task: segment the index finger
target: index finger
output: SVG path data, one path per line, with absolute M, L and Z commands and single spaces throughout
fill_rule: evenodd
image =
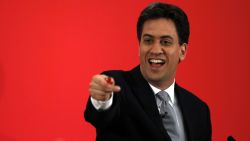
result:
M 103 75 L 98 75 L 94 76 L 93 80 L 94 82 L 102 87 L 104 91 L 109 92 L 119 92 L 121 88 L 119 86 L 115 85 L 115 82 L 113 78 L 109 76 L 104 75 L 102 74 Z
M 108 77 L 105 78 L 105 79 L 107 83 L 112 85 L 113 84 L 112 79 L 112 78 L 108 76 Z
M 111 91 L 110 88 L 112 84 L 113 86 L 114 82 L 113 78 L 102 74 L 100 75 L 95 75 L 93 78 L 93 82 L 102 87 L 104 88 L 102 89 L 104 89 L 107 91 Z M 107 90 L 105 89 L 109 89 L 110 90 Z

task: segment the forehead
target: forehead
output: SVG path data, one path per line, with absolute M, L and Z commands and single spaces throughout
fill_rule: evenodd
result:
M 142 31 L 142 36 L 143 38 L 144 34 L 148 34 L 153 36 L 153 37 L 170 36 L 173 38 L 177 38 L 177 31 L 175 25 L 173 21 L 169 19 L 159 18 L 161 19 L 155 19 L 146 21 L 143 26 Z

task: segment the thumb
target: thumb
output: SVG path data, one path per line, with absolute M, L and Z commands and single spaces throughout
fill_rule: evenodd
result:
M 121 89 L 121 87 L 117 85 L 115 85 L 112 87 L 112 91 L 115 92 L 119 92 Z

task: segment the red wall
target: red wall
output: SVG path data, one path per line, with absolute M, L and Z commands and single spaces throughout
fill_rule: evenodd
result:
M 93 127 L 84 121 L 83 114 L 88 96 L 88 86 L 92 75 L 108 69 L 130 69 L 138 64 L 138 45 L 136 37 L 136 24 L 139 12 L 153 0 L 133 0 L 129 1 L 105 0 L 98 1 L 76 0 L 53 1 L 49 0 L 0 0 L 0 141 L 91 141 L 95 139 L 95 131 Z M 208 103 L 211 109 L 211 114 L 213 125 L 213 140 L 218 141 L 224 141 L 229 134 L 241 141 L 248 140 L 250 129 L 249 122 L 250 116 L 249 87 L 250 71 L 249 54 L 250 50 L 249 41 L 250 26 L 249 12 L 249 3 L 242 0 L 235 1 L 221 0 L 203 1 L 185 0 L 173 1 L 169 2 L 179 5 L 188 13 L 191 25 L 191 34 L 188 55 L 185 61 L 180 65 L 177 78 L 177 82 L 186 88 L 194 92 L 201 98 Z

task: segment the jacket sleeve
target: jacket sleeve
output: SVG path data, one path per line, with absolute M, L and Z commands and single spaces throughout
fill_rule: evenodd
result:
M 122 89 L 120 92 L 116 93 L 113 94 L 113 102 L 111 106 L 108 110 L 96 110 L 94 106 L 93 106 L 91 102 L 90 97 L 89 97 L 84 114 L 85 120 L 89 122 L 94 126 L 97 128 L 105 128 L 113 123 L 117 121 L 120 115 L 120 96 L 122 92 Z M 110 76 L 114 78 L 117 85 L 118 84 L 119 86 L 119 80 L 118 82 L 117 76 L 116 76 L 111 72 L 105 72 L 101 73 Z

